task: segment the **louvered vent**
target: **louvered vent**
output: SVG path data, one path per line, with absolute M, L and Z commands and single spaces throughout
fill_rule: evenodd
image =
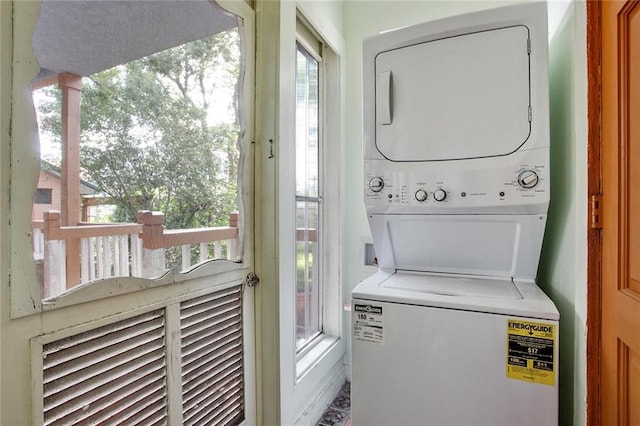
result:
M 167 424 L 167 415 L 164 317 L 163 310 L 159 310 L 47 344 L 43 347 L 44 387 L 44 423 L 48 425 L 94 424 Z
M 242 288 L 238 286 L 184 302 L 181 307 L 182 382 L 183 404 L 183 421 L 185 425 L 234 425 L 240 423 L 244 418 L 243 353 L 242 316 Z

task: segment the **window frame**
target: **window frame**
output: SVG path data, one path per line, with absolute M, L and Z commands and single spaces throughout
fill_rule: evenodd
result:
M 53 198 L 53 189 L 49 188 L 37 187 L 34 195 L 34 199 L 33 204 L 44 205 L 51 205 Z
M 314 424 L 344 382 L 346 375 L 345 360 L 348 342 L 343 302 L 341 274 L 342 244 L 340 203 L 343 189 L 340 170 L 344 168 L 344 131 L 343 124 L 345 101 L 343 94 L 345 75 L 344 64 L 345 42 L 339 27 L 340 7 L 331 2 L 258 2 L 256 145 L 256 159 L 265 158 L 256 196 L 264 214 L 256 215 L 258 229 L 257 248 L 257 266 L 261 281 L 257 294 L 261 309 L 261 338 L 258 342 L 258 348 L 268 369 L 261 374 L 262 388 L 278 391 L 263 393 L 263 423 L 284 424 Z M 295 356 L 295 336 L 293 324 L 295 303 L 293 287 L 295 280 L 292 256 L 295 241 L 294 228 L 291 224 L 294 207 L 293 151 L 294 135 L 296 19 L 304 19 L 327 44 L 330 58 L 323 54 L 330 77 L 325 83 L 325 91 L 330 95 L 329 122 L 333 124 L 324 138 L 330 142 L 331 150 L 325 145 L 324 160 L 333 164 L 335 171 L 329 178 L 325 200 L 333 204 L 335 210 L 327 209 L 333 225 L 332 239 L 324 242 L 325 252 L 330 248 L 328 269 L 332 271 L 330 279 L 335 290 L 324 297 L 331 305 L 333 320 L 329 327 L 325 316 L 325 330 L 334 340 L 322 339 L 323 348 L 318 345 L 299 361 Z
M 242 50 L 239 97 L 243 106 L 239 117 L 242 148 L 240 153 L 238 193 L 241 225 L 238 238 L 241 244 L 243 254 L 240 262 L 226 261 L 211 261 L 185 272 L 170 272 L 158 278 L 120 277 L 108 278 L 79 285 L 57 297 L 43 300 L 35 263 L 31 254 L 26 263 L 24 253 L 32 253 L 31 228 L 31 211 L 40 168 L 38 133 L 33 98 L 29 89 L 40 69 L 32 47 L 32 38 L 37 22 L 39 3 L 15 9 L 20 21 L 30 25 L 15 36 L 13 48 L 15 65 L 12 76 L 13 95 L 11 107 L 12 121 L 12 140 L 22 143 L 11 143 L 11 182 L 24 182 L 22 186 L 14 184 L 10 186 L 11 207 L 9 214 L 12 225 L 10 233 L 11 243 L 10 265 L 12 270 L 10 290 L 10 318 L 19 318 L 143 291 L 157 290 L 149 295 L 149 302 L 170 299 L 176 295 L 208 288 L 214 288 L 219 284 L 211 284 L 211 278 L 222 284 L 235 279 L 243 279 L 253 267 L 254 255 L 252 250 L 254 237 L 253 212 L 254 174 L 252 154 L 254 100 L 253 96 L 255 37 L 255 13 L 246 3 L 232 0 L 217 0 L 213 7 L 220 7 L 239 17 L 240 46 Z
M 298 347 L 298 340 L 296 335 L 296 358 L 300 359 L 315 346 L 318 339 L 322 339 L 325 333 L 323 325 L 324 317 L 324 298 L 325 290 L 324 285 L 323 236 L 324 225 L 322 221 L 324 214 L 323 192 L 324 188 L 324 165 L 322 152 L 324 132 L 323 110 L 324 104 L 323 90 L 324 82 L 324 66 L 320 52 L 313 48 L 307 38 L 312 36 L 308 34 L 300 35 L 302 29 L 298 28 L 298 36 L 296 42 L 296 55 L 300 53 L 307 58 L 316 62 L 318 69 L 318 105 L 317 118 L 318 122 L 316 151 L 317 157 L 317 173 L 318 177 L 317 188 L 317 193 L 315 197 L 307 194 L 303 195 L 298 195 L 297 184 L 295 191 L 295 207 L 297 216 L 298 203 L 314 203 L 317 209 L 316 250 L 317 258 L 312 258 L 312 268 L 317 270 L 316 274 L 318 295 L 318 328 L 313 336 L 309 337 Z M 296 151 L 296 170 L 298 168 Z M 296 329 L 297 327 L 297 308 L 296 310 Z M 320 42 L 318 42 L 320 49 L 322 48 Z M 296 149 L 298 144 L 296 139 Z M 295 255 L 297 256 L 297 246 Z
M 342 322 L 340 273 L 338 266 L 341 260 L 340 243 L 341 228 L 339 215 L 340 195 L 339 191 L 340 171 L 333 168 L 329 174 L 327 157 L 331 153 L 339 152 L 338 145 L 342 134 L 332 134 L 331 129 L 339 129 L 340 116 L 336 113 L 339 109 L 339 57 L 318 33 L 302 13 L 298 12 L 296 22 L 296 54 L 298 44 L 312 57 L 318 61 L 319 69 L 318 153 L 319 159 L 318 181 L 319 215 L 318 249 L 320 269 L 318 273 L 320 293 L 320 332 L 298 350 L 294 338 L 295 379 L 299 386 L 306 375 L 317 362 L 338 346 L 342 339 Z M 294 317 L 293 326 L 295 331 L 296 322 Z M 336 189 L 328 192 L 328 188 Z M 332 86 L 336 91 L 331 91 Z M 295 273 L 295 263 L 293 267 Z

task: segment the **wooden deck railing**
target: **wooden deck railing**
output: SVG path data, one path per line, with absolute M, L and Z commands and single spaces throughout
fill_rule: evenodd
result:
M 172 253 L 181 253 L 181 270 L 185 270 L 197 263 L 212 259 L 225 258 L 235 260 L 238 234 L 238 212 L 231 213 L 228 227 L 223 227 L 175 230 L 164 230 L 164 215 L 159 212 L 143 211 L 138 213 L 137 219 L 138 223 L 113 223 L 97 224 L 81 223 L 76 226 L 61 226 L 61 214 L 56 211 L 49 211 L 44 213 L 44 221 L 33 221 L 33 233 L 34 259 L 43 261 L 43 294 L 45 298 L 61 294 L 76 283 L 68 283 L 66 273 L 66 241 L 80 240 L 80 283 L 86 283 L 98 279 L 123 276 L 133 276 L 149 278 L 159 277 L 167 272 L 167 249 L 176 248 Z M 192 257 L 192 251 L 198 255 Z
M 236 250 L 237 246 L 239 213 L 231 212 L 229 219 L 229 227 L 217 227 L 174 230 L 165 230 L 163 213 L 150 211 L 139 211 L 137 217 L 138 223 L 142 225 L 142 230 L 139 236 L 142 243 L 140 258 L 145 258 L 150 260 L 141 264 L 143 270 L 139 272 L 142 276 L 155 276 L 161 269 L 163 274 L 165 270 L 164 262 L 166 261 L 164 249 L 175 247 L 181 247 L 181 267 L 184 271 L 193 265 L 191 253 L 192 246 L 197 246 L 199 255 L 197 263 L 211 259 L 220 259 L 237 260 Z M 226 253 L 223 254 L 223 242 L 226 242 Z M 211 257 L 209 245 L 213 245 L 212 255 Z

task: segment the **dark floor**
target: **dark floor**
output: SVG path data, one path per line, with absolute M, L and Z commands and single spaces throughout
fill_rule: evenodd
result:
M 350 382 L 345 382 L 340 391 L 319 420 L 316 426 L 350 426 Z

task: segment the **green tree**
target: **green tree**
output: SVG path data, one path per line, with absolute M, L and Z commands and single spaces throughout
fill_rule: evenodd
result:
M 213 105 L 221 96 L 236 97 L 240 63 L 238 31 L 229 31 L 158 53 L 85 78 L 83 82 L 81 124 L 81 166 L 87 178 L 96 183 L 117 207 L 113 221 L 134 221 L 137 210 L 153 210 L 165 212 L 165 227 L 172 229 L 223 225 L 227 223 L 229 213 L 237 208 L 238 117 L 237 102 L 230 102 L 230 122 L 216 122 L 212 115 Z M 60 96 L 54 94 L 56 99 L 40 106 L 43 129 L 59 140 L 60 131 L 59 116 L 54 113 L 59 109 Z

